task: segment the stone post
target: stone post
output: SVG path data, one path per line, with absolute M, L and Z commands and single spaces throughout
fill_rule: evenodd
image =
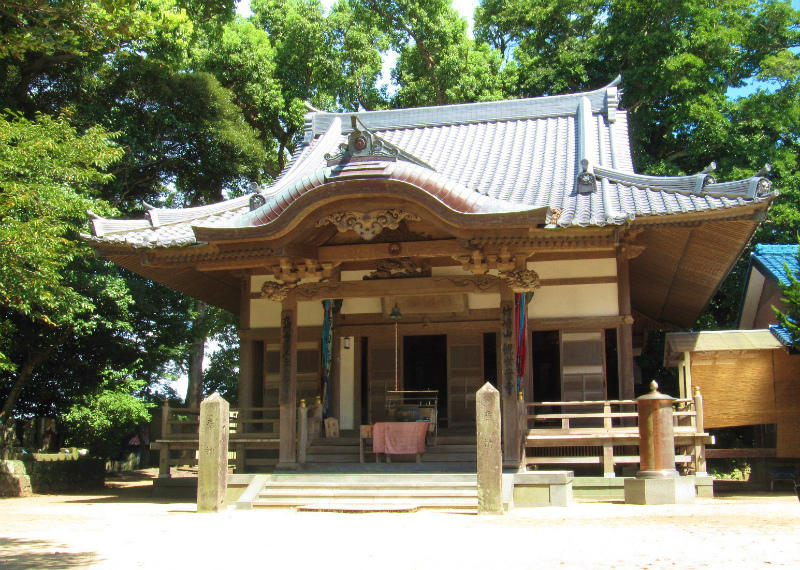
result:
M 502 514 L 502 468 L 501 433 L 500 394 L 488 381 L 476 394 L 477 466 L 478 502 L 478 514 Z
M 309 410 L 306 406 L 305 399 L 301 399 L 298 411 L 298 442 L 297 457 L 299 465 L 305 464 L 309 438 L 309 431 L 308 412 Z
M 228 465 L 229 405 L 218 393 L 214 393 L 202 402 L 200 408 L 197 507 L 197 512 L 216 512 L 224 508 L 227 483 Z

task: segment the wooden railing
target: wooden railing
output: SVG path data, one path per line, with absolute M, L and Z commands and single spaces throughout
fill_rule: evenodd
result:
M 274 465 L 278 460 L 269 451 L 279 449 L 279 407 L 254 407 L 230 410 L 229 456 L 235 469 L 241 472 L 247 466 L 261 466 Z M 159 477 L 169 477 L 171 466 L 193 465 L 197 463 L 196 454 L 198 447 L 199 408 L 171 407 L 167 401 L 162 408 L 161 437 L 150 444 L 151 449 L 159 450 Z
M 555 465 L 602 465 L 604 477 L 615 477 L 615 465 L 639 463 L 638 403 L 634 400 L 610 400 L 606 401 L 583 401 L 537 402 L 524 404 L 526 412 L 520 420 L 523 437 L 523 463 L 528 466 Z M 673 402 L 673 416 L 676 453 L 676 463 L 683 465 L 684 469 L 699 474 L 705 474 L 705 445 L 712 442 L 712 438 L 704 430 L 702 404 L 702 398 L 697 390 L 694 398 L 678 399 Z

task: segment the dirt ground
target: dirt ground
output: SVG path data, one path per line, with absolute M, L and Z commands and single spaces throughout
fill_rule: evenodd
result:
M 299 513 L 289 510 L 230 510 L 215 514 L 196 514 L 194 504 L 151 498 L 149 481 L 145 474 L 109 482 L 105 493 L 70 495 L 41 495 L 28 498 L 0 499 L 0 569 L 142 568 L 199 569 L 239 567 L 353 569 L 465 569 L 526 568 L 679 569 L 800 568 L 800 503 L 795 495 L 787 492 L 728 496 L 699 502 L 692 506 L 638 506 L 615 503 L 578 503 L 566 508 L 519 509 L 501 517 L 421 512 L 408 514 L 361 514 Z

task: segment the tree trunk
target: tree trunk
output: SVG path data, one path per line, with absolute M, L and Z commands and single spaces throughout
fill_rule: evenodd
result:
M 192 336 L 188 378 L 188 383 L 186 401 L 187 407 L 192 408 L 198 408 L 202 400 L 203 390 L 203 365 L 206 337 L 206 321 L 208 309 L 206 303 L 199 300 L 195 302 L 196 315 L 192 327 Z
M 32 353 L 28 352 L 25 359 L 20 367 L 10 392 L 0 412 L 0 423 L 4 423 L 11 417 L 11 413 L 14 409 L 24 389 L 32 377 L 33 373 L 38 366 L 47 359 L 53 348 L 38 350 Z M 58 336 L 55 342 L 62 342 L 64 334 Z M 56 346 L 55 344 L 50 346 Z

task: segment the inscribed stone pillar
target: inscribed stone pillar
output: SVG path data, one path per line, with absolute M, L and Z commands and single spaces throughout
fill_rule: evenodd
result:
M 502 467 L 500 394 L 488 381 L 476 394 L 477 465 L 478 503 L 478 514 L 499 514 L 503 513 L 502 500 Z
M 297 303 L 291 296 L 283 301 L 283 309 L 281 315 L 281 333 L 280 372 L 279 395 L 280 421 L 279 465 L 291 465 L 296 464 L 296 432 L 297 380 L 296 376 L 297 366 Z
M 224 508 L 227 483 L 228 461 L 229 403 L 216 392 L 202 402 L 200 408 L 198 470 L 197 512 L 215 512 Z
M 501 296 L 500 378 L 499 386 L 500 388 L 503 413 L 502 418 L 502 443 L 503 459 L 505 463 L 512 466 L 518 465 L 520 458 L 519 450 L 520 446 L 520 436 L 517 416 L 516 361 L 516 340 L 514 332 L 514 293 L 504 287 Z

